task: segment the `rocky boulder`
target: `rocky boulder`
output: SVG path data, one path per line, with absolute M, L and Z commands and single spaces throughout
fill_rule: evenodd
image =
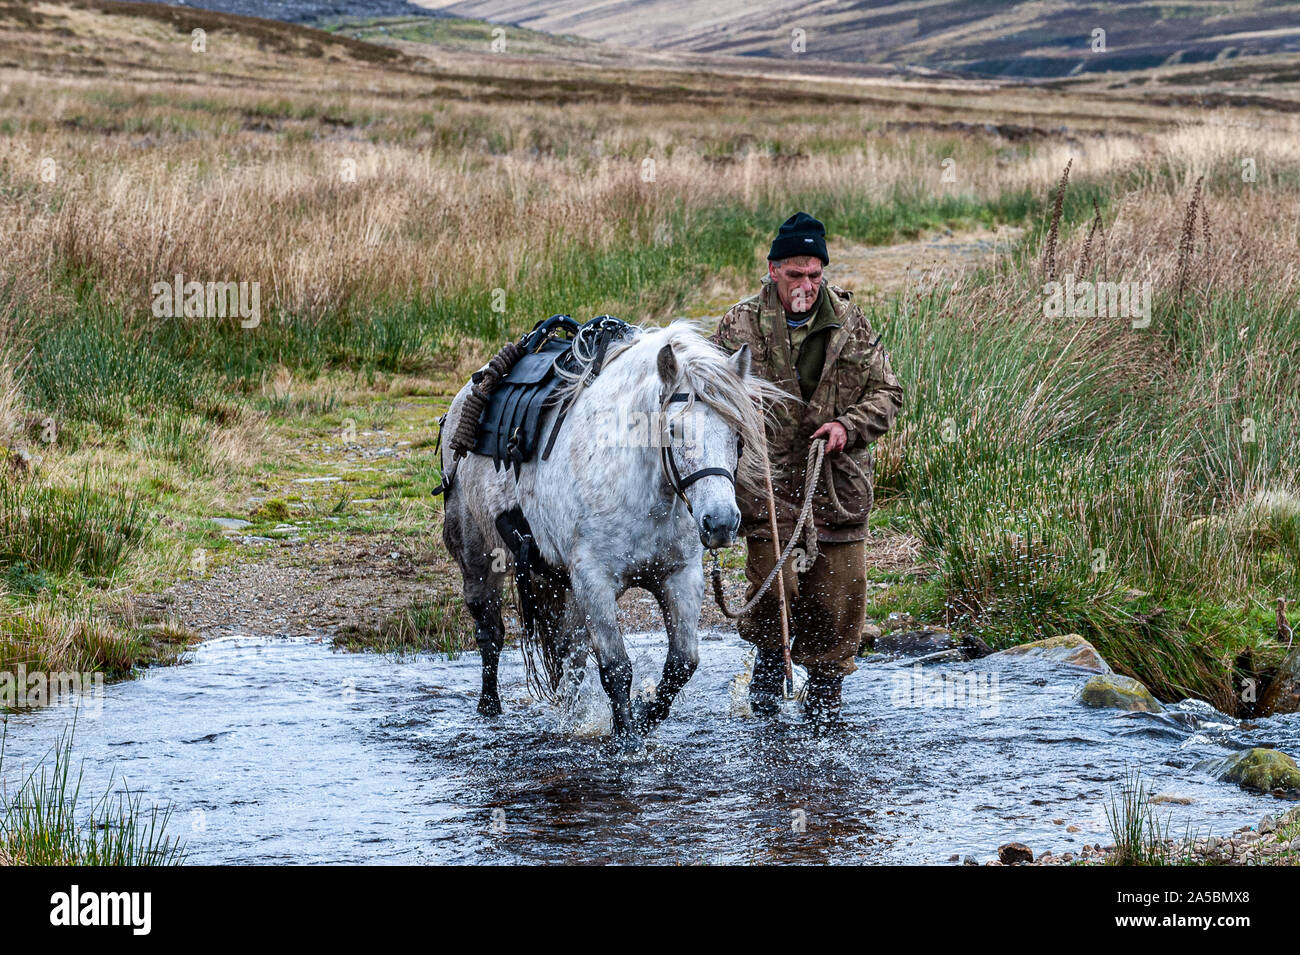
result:
M 1259 701 L 1257 715 L 1262 716 L 1300 711 L 1300 647 L 1297 647 L 1286 657 L 1261 695 Z
M 1214 761 L 1205 768 L 1219 778 L 1236 783 L 1244 789 L 1266 793 L 1280 792 L 1290 796 L 1300 796 L 1300 768 L 1292 757 L 1274 749 L 1254 748 Z
M 874 639 L 874 651 L 893 657 L 918 657 L 961 648 L 961 640 L 945 630 L 937 629 L 923 629 L 911 631 L 897 631 L 881 634 Z
M 1003 865 L 1024 864 L 1031 864 L 1034 860 L 1034 855 L 1031 849 L 1023 844 L 1012 842 L 998 848 L 999 860 Z
M 994 657 L 1038 659 L 1057 662 L 1102 674 L 1108 674 L 1112 672 L 1110 667 L 1088 640 L 1077 634 L 1069 634 L 1023 644 L 995 653 Z
M 1162 712 L 1164 708 L 1155 699 L 1143 683 L 1132 678 L 1112 673 L 1106 673 L 1091 677 L 1080 692 L 1079 700 L 1083 705 L 1100 708 L 1115 708 L 1127 711 Z

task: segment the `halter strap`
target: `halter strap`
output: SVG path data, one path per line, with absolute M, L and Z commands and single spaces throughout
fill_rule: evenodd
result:
M 671 442 L 661 445 L 660 452 L 662 469 L 667 482 L 677 497 L 681 499 L 689 512 L 693 517 L 693 509 L 684 491 L 695 482 L 705 477 L 714 475 L 725 477 L 735 486 L 737 474 L 724 468 L 716 467 L 703 468 L 682 477 L 671 452 Z M 671 404 L 677 402 L 687 402 L 699 396 L 684 392 L 675 392 L 661 400 L 661 413 Z M 743 438 L 738 435 L 738 459 L 743 450 Z

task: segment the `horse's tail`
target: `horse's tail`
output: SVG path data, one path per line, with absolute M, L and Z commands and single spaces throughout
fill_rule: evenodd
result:
M 521 645 L 527 685 L 534 696 L 552 703 L 556 703 L 563 673 L 565 649 L 563 642 L 568 585 L 557 573 L 545 572 L 525 575 L 515 574 L 516 599 L 520 610 L 522 629 Z

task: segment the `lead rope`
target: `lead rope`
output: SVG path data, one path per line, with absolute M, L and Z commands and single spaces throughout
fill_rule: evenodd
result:
M 823 460 L 826 440 L 819 438 L 810 445 L 805 473 L 804 496 L 801 511 L 788 543 L 780 554 L 775 565 L 753 597 L 740 610 L 734 611 L 728 608 L 723 592 L 720 558 L 717 549 L 711 550 L 712 562 L 711 573 L 715 601 L 722 613 L 730 619 L 737 619 L 750 612 L 768 590 L 793 551 L 811 514 L 812 502 Z M 785 670 L 784 693 L 788 699 L 793 692 L 793 677 L 790 649 L 788 619 L 784 588 L 779 591 L 781 607 L 782 648 Z M 764 453 L 765 477 L 769 518 L 772 530 L 774 551 L 779 547 L 779 535 L 776 529 L 776 516 L 769 457 Z

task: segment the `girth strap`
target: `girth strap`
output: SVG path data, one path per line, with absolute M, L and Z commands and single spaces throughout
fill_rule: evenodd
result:
M 531 577 L 539 560 L 532 532 L 520 508 L 516 507 L 498 515 L 494 522 L 498 534 L 506 541 L 508 548 L 514 559 L 520 614 L 525 630 L 530 636 L 536 632 L 537 612 L 533 599 Z

